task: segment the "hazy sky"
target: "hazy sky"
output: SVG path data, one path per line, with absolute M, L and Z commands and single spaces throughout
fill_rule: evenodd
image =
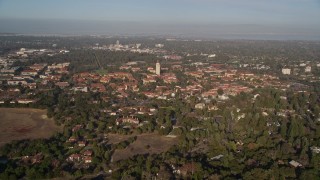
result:
M 178 24 L 191 26 L 200 25 L 199 33 L 204 31 L 207 32 L 215 25 L 223 31 L 223 26 L 232 26 L 230 32 L 237 33 L 238 28 L 240 33 L 285 33 L 287 30 L 289 33 L 312 34 L 320 34 L 320 0 L 0 0 L 0 19 L 13 22 L 7 26 L 20 27 L 13 21 L 28 20 L 38 21 L 40 22 L 52 20 L 57 21 L 79 21 L 106 23 L 106 22 L 127 23 L 142 23 L 145 27 L 149 24 L 153 26 L 161 25 L 161 27 L 166 26 L 166 33 L 170 33 L 170 26 L 174 25 L 174 32 L 179 31 Z M 10 27 L 0 27 L 0 31 L 11 30 Z M 182 32 L 186 27 L 181 27 Z M 249 25 L 245 27 L 242 26 Z

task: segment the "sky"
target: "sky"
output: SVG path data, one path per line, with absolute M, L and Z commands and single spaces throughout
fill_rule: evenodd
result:
M 76 33 L 80 34 L 93 33 L 104 34 L 102 33 L 135 34 L 143 33 L 156 34 L 168 34 L 211 35 L 228 34 L 233 35 L 242 34 L 246 35 L 250 34 L 271 35 L 313 36 L 320 37 L 320 0 L 0 0 L 0 32 L 29 33 L 64 33 L 69 34 Z

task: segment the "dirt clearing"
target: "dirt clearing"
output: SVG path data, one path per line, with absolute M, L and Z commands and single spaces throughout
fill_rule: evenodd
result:
M 13 140 L 31 139 L 42 138 L 47 138 L 51 136 L 56 132 L 61 130 L 61 127 L 55 125 L 54 120 L 47 118 L 47 111 L 45 110 L 26 108 L 0 108 L 0 147 L 7 143 Z
M 127 148 L 115 151 L 112 157 L 114 163 L 115 162 L 119 160 L 126 159 L 138 154 L 158 154 L 162 152 L 168 151 L 170 147 L 177 143 L 178 139 L 179 138 L 171 138 L 163 136 L 161 136 L 155 133 L 151 133 L 153 134 L 145 134 L 137 135 L 137 140 L 129 145 Z M 130 136 L 113 135 L 109 135 L 108 138 L 109 138 L 111 142 L 117 143 L 121 138 L 121 140 L 125 140 L 129 138 Z

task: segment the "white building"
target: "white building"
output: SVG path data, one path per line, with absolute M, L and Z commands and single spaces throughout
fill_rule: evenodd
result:
M 28 99 L 19 99 L 16 101 L 20 104 L 25 104 L 34 103 L 35 101 L 36 100 Z
M 305 72 L 311 72 L 311 66 L 307 66 L 305 69 Z
M 158 48 L 163 48 L 164 46 L 164 44 L 155 44 L 155 47 Z
M 288 163 L 295 168 L 302 167 L 302 164 L 296 161 L 292 160 Z
M 305 67 L 306 65 L 306 63 L 300 63 L 300 67 Z
M 291 73 L 291 69 L 287 68 L 283 68 L 282 70 L 282 74 L 286 75 L 290 75 Z
M 195 105 L 195 109 L 204 109 L 205 108 L 205 104 L 203 103 L 199 103 Z
M 161 66 L 159 62 L 157 60 L 156 67 L 156 73 L 159 77 L 160 76 L 161 70 Z
M 314 146 L 310 147 L 310 151 L 311 149 L 313 153 L 319 154 L 320 152 L 320 147 L 319 147 Z
M 19 84 L 23 85 L 27 85 L 28 84 L 27 81 L 23 80 L 8 80 L 7 83 L 9 85 L 21 85 Z

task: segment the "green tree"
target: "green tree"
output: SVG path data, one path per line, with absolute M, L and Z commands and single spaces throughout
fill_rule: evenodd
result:
M 224 93 L 223 89 L 219 88 L 217 91 L 218 95 L 220 95 L 220 96 L 224 94 Z

